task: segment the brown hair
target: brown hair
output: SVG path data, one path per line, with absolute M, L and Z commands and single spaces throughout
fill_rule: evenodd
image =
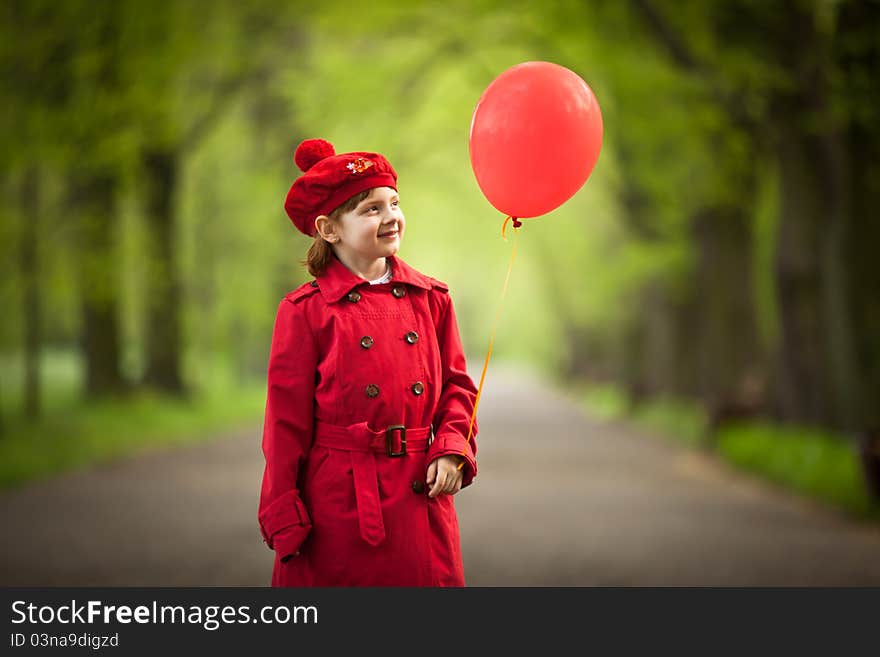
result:
M 308 251 L 306 259 L 301 262 L 307 267 L 309 273 L 316 278 L 322 274 L 328 266 L 333 255 L 332 247 L 317 231 L 313 242 Z M 367 189 L 351 197 L 327 215 L 332 223 L 336 223 L 342 214 L 354 210 L 361 201 L 368 197 L 373 189 Z

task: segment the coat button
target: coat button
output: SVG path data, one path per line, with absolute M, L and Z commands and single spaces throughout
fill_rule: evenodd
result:
M 421 395 L 424 391 L 424 386 L 421 382 L 417 382 L 413 384 L 411 388 L 412 392 L 416 395 Z
M 414 480 L 412 483 L 412 489 L 414 493 L 419 494 L 424 493 L 425 485 L 423 481 L 419 480 Z
M 361 298 L 361 294 L 360 293 L 356 291 L 351 291 L 347 296 L 348 301 L 354 303 L 358 302 Z
M 365 336 L 360 339 L 360 344 L 364 349 L 368 349 L 373 346 L 374 342 L 373 338 L 370 336 Z
M 376 398 L 379 394 L 379 389 L 378 385 L 374 384 L 367 385 L 365 390 L 367 397 L 372 398 Z
M 312 280 L 310 284 L 311 286 L 316 288 L 318 287 L 318 283 L 317 280 Z
M 414 331 L 408 331 L 405 336 L 405 340 L 410 344 L 415 344 L 419 338 L 418 334 Z
M 401 298 L 405 296 L 406 292 L 405 288 L 401 286 L 394 286 L 392 289 L 392 293 L 395 298 Z

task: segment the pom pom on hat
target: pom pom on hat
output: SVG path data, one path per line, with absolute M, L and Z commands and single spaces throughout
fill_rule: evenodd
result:
M 335 155 L 335 150 L 333 145 L 328 141 L 321 139 L 308 139 L 301 142 L 297 148 L 294 155 L 294 161 L 301 171 L 305 172 L 321 160 Z
M 300 143 L 295 152 L 294 161 L 304 173 L 292 183 L 283 207 L 298 230 L 309 236 L 314 236 L 316 231 L 314 223 L 317 215 L 328 215 L 349 198 L 363 191 L 377 187 L 390 187 L 397 190 L 397 174 L 386 158 L 379 153 L 367 152 L 336 153 L 332 143 L 322 139 L 309 139 Z

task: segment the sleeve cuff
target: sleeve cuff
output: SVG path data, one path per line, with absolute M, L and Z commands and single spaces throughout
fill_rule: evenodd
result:
M 453 433 L 436 435 L 430 446 L 427 459 L 429 463 L 441 456 L 450 455 L 456 455 L 464 457 L 465 463 L 463 470 L 462 488 L 471 484 L 477 473 L 477 466 L 475 457 L 469 445 L 466 444 L 464 437 Z
M 298 554 L 300 547 L 305 540 L 311 529 L 311 525 L 297 525 L 281 531 L 273 537 L 272 546 L 279 558 L 284 561 Z
M 260 531 L 264 540 L 270 549 L 273 549 L 283 557 L 292 555 L 299 547 L 309 532 L 312 526 L 309 514 L 297 491 L 291 490 L 278 498 L 261 513 L 259 517 Z

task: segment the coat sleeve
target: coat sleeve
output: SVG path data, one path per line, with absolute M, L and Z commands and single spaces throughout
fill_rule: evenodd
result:
M 315 383 L 317 364 L 317 350 L 316 343 L 301 304 L 284 299 L 279 306 L 274 327 L 268 366 L 267 395 L 262 442 L 265 464 L 258 514 L 259 525 L 264 541 L 284 560 L 295 554 L 311 529 L 311 519 L 299 493 L 299 473 L 312 443 Z
M 435 436 L 428 453 L 428 462 L 447 454 L 463 455 L 465 462 L 462 487 L 469 485 L 477 474 L 476 451 L 477 422 L 475 417 L 472 434 L 468 442 L 470 420 L 476 399 L 477 389 L 466 370 L 466 360 L 462 346 L 452 300 L 447 293 L 440 293 L 441 305 L 436 321 L 436 329 L 442 365 L 442 387 L 439 401 L 433 420 Z

